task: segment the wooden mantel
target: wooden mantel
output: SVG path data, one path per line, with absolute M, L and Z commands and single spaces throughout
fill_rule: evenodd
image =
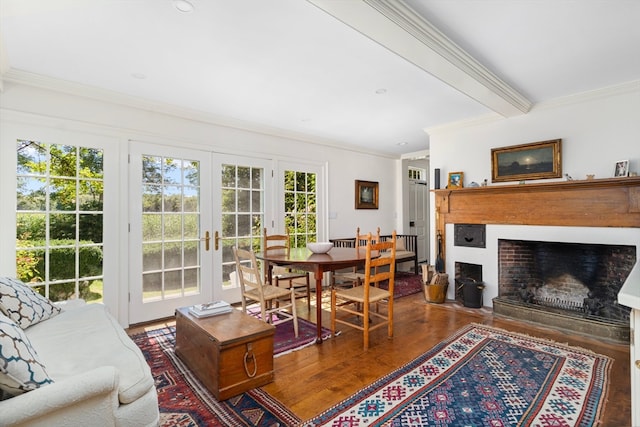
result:
M 640 227 L 640 177 L 618 178 L 511 185 L 499 185 L 470 188 L 435 190 L 436 230 L 443 237 L 443 258 L 445 257 L 446 239 L 445 227 L 446 223 L 471 224 L 498 224 L 599 227 Z

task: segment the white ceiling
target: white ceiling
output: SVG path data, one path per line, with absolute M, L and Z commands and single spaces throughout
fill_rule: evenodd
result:
M 640 80 L 640 0 L 190 0 L 196 9 L 189 13 L 177 12 L 172 0 L 0 0 L 0 41 L 3 48 L 3 81 L 37 82 L 78 92 L 78 85 L 61 85 L 60 80 L 82 85 L 82 92 L 92 96 L 110 91 L 147 104 L 160 111 L 181 109 L 212 121 L 341 146 L 357 146 L 394 156 L 428 150 L 426 129 L 489 115 L 511 116 L 525 113 L 536 104 L 561 97 Z

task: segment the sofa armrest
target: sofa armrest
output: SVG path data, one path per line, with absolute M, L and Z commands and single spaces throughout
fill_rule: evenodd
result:
M 115 412 L 119 404 L 118 399 L 118 385 L 119 379 L 117 369 L 111 366 L 104 366 L 45 386 L 0 402 L 0 426 L 50 426 L 54 425 L 75 426 L 84 426 L 115 425 Z

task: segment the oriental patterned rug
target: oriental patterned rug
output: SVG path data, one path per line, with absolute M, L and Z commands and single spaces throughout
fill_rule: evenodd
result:
M 175 426 L 184 427 L 209 426 L 213 427 L 232 426 L 290 426 L 299 424 L 300 420 L 280 403 L 258 387 L 240 395 L 221 402 L 216 400 L 174 353 L 175 328 L 168 327 L 133 335 L 132 339 L 141 349 L 152 371 L 158 393 L 161 427 Z
M 304 426 L 339 426 L 344 427 L 367 426 L 494 426 L 526 425 L 549 426 L 591 426 L 599 423 L 608 389 L 608 376 L 613 360 L 586 350 L 484 326 L 472 324 L 462 329 L 423 355 L 379 380 L 316 417 L 302 424 Z
M 411 273 L 403 272 L 396 272 L 394 280 L 394 297 L 395 299 L 406 296 L 421 292 L 423 291 L 423 287 L 422 276 Z M 384 289 L 388 289 L 388 282 L 386 281 L 380 283 L 380 287 Z

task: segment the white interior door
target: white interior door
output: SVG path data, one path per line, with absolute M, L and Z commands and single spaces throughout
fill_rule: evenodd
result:
M 130 147 L 130 228 L 129 232 L 130 250 L 130 308 L 129 323 L 137 323 L 174 315 L 175 308 L 211 301 L 216 282 L 212 272 L 212 258 L 211 167 L 211 154 L 207 152 L 133 142 Z
M 214 287 L 214 299 L 222 299 L 231 303 L 240 301 L 240 290 L 235 271 L 235 264 L 232 250 L 234 246 L 261 251 L 262 231 L 265 225 L 265 211 L 271 211 L 272 206 L 267 206 L 266 200 L 273 200 L 273 191 L 272 162 L 268 160 L 219 154 L 214 154 L 213 159 L 213 188 L 220 190 L 213 193 L 214 217 L 214 266 L 222 266 L 214 271 L 214 282 L 222 285 Z
M 418 260 L 422 261 L 427 259 L 427 252 L 429 223 L 429 219 L 427 206 L 428 202 L 428 187 L 426 182 L 422 181 L 410 181 L 409 185 L 410 191 L 410 221 L 411 233 L 417 235 L 417 252 Z

